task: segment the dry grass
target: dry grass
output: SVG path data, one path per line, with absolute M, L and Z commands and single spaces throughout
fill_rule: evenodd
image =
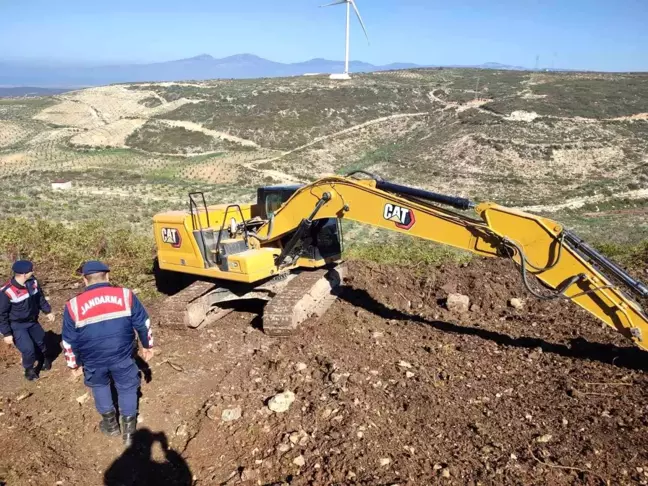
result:
M 154 211 L 184 206 L 187 192 L 203 187 L 214 201 L 250 200 L 258 184 L 314 180 L 323 174 L 370 170 L 394 181 L 476 199 L 545 210 L 555 206 L 562 208 L 550 216 L 560 218 L 563 214 L 581 230 L 614 228 L 614 238 L 638 239 L 643 233 L 643 224 L 636 212 L 624 218 L 623 224 L 612 218 L 581 218 L 573 201 L 593 201 L 648 188 L 648 108 L 640 94 L 648 89 L 648 76 L 564 73 L 556 74 L 477 70 L 418 70 L 357 75 L 349 82 L 339 83 L 323 77 L 178 83 L 148 83 L 111 86 L 71 92 L 51 98 L 0 101 L 0 184 L 3 190 L 18 190 L 19 195 L 13 202 L 5 202 L 4 213 L 32 215 L 40 211 L 63 221 L 107 217 L 126 220 L 146 230 Z M 48 182 L 62 175 L 74 180 L 73 192 L 52 194 Z M 119 207 L 119 211 L 106 214 L 105 207 Z M 627 204 L 641 204 L 642 198 L 634 198 Z

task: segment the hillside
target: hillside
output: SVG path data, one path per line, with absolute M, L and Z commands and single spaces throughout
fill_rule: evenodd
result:
M 351 485 L 647 485 L 648 468 L 645 352 L 572 301 L 535 299 L 524 286 L 519 269 L 506 259 L 471 259 L 462 253 L 360 225 L 343 225 L 349 270 L 337 299 L 323 316 L 306 318 L 294 335 L 276 339 L 263 332 L 262 304 L 248 300 L 222 319 L 194 329 L 183 328 L 183 309 L 166 306 L 154 275 L 151 218 L 157 211 L 187 208 L 187 192 L 202 189 L 210 203 L 252 200 L 257 185 L 309 181 L 326 174 L 365 169 L 392 181 L 479 200 L 490 200 L 543 214 L 567 224 L 644 281 L 648 259 L 648 74 L 538 73 L 501 70 L 417 69 L 357 75 L 350 82 L 334 82 L 325 77 L 111 85 L 48 96 L 0 99 L 0 255 L 0 282 L 8 279 L 9 263 L 19 256 L 35 260 L 38 279 L 57 315 L 54 323 L 43 320 L 48 344 L 59 354 L 37 382 L 25 382 L 16 350 L 0 342 L 0 484 L 40 486 L 89 484 L 298 486 Z M 74 270 L 89 257 L 111 264 L 111 282 L 131 287 L 149 311 L 157 354 L 148 364 L 138 359 L 142 382 L 136 444 L 128 449 L 101 435 L 90 390 L 68 372 L 60 348 L 63 304 L 83 285 Z M 295 399 L 283 409 L 274 406 L 277 394 Z M 52 181 L 71 181 L 71 189 L 52 190 Z M 450 295 L 458 294 L 465 306 L 450 306 Z
M 646 237 L 645 211 L 648 188 L 648 99 L 643 95 L 648 87 L 648 74 L 543 73 L 488 70 L 416 69 L 356 75 L 352 81 L 339 83 L 322 76 L 274 79 L 113 85 L 70 92 L 51 97 L 0 100 L 0 168 L 3 188 L 16 196 L 2 201 L 2 214 L 37 215 L 63 220 L 105 218 L 130 221 L 147 230 L 154 211 L 184 206 L 189 189 L 204 189 L 212 203 L 253 198 L 255 185 L 310 180 L 327 173 L 345 173 L 356 168 L 378 173 L 386 179 L 480 200 L 487 200 L 532 210 L 558 218 L 595 240 L 638 241 Z M 49 182 L 59 177 L 73 180 L 72 192 L 51 192 Z M 121 208 L 122 213 L 105 213 L 106 204 Z

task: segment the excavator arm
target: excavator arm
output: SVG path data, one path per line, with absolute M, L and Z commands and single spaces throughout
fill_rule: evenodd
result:
M 353 174 L 343 177 L 325 177 L 299 189 L 276 211 L 271 219 L 250 235 L 253 247 L 260 248 L 271 245 L 289 234 L 293 235 L 275 261 L 280 269 L 295 244 L 315 220 L 327 218 L 348 219 L 470 251 L 480 256 L 509 258 L 514 260 L 529 291 L 541 299 L 568 299 L 580 306 L 631 340 L 642 349 L 648 350 L 648 318 L 640 306 L 626 294 L 628 290 L 641 298 L 648 296 L 648 288 L 556 222 L 549 219 L 490 203 L 475 204 L 468 200 L 434 193 L 384 181 L 377 177 L 358 179 Z M 533 275 L 547 287 L 541 292 L 532 287 L 528 275 Z M 477 217 L 466 216 L 465 210 L 474 209 Z M 447 209 L 441 206 L 450 206 L 463 212 Z

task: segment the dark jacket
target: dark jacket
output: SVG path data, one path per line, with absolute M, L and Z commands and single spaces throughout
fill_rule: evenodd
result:
M 130 289 L 113 286 L 108 283 L 98 283 L 87 287 L 85 291 L 68 301 L 65 307 L 63 318 L 62 341 L 67 367 L 74 368 L 81 365 L 90 368 L 106 367 L 131 357 L 134 349 L 136 332 L 144 348 L 150 348 L 153 344 L 149 317 L 145 309 Z
M 51 307 L 44 294 L 43 290 L 40 286 L 35 278 L 26 281 L 24 286 L 19 284 L 13 277 L 9 282 L 0 287 L 0 334 L 6 336 L 12 334 L 12 327 L 26 326 L 32 323 L 38 322 L 39 313 L 42 311 L 48 315 L 51 311 Z

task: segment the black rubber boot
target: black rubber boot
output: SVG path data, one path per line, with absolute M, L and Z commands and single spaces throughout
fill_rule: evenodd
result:
M 108 436 L 118 436 L 120 432 L 119 425 L 117 420 L 115 410 L 101 415 L 102 415 L 102 420 L 99 425 L 100 429 L 102 433 Z
M 137 416 L 121 416 L 122 433 L 122 437 L 124 445 L 128 447 L 132 444 L 132 439 L 136 431 L 137 421 Z
M 47 371 L 51 369 L 52 364 L 50 358 L 46 357 L 43 359 L 42 366 L 42 370 L 43 370 Z
M 25 378 L 30 381 L 38 380 L 38 376 L 36 372 L 33 367 L 30 367 L 25 369 Z

